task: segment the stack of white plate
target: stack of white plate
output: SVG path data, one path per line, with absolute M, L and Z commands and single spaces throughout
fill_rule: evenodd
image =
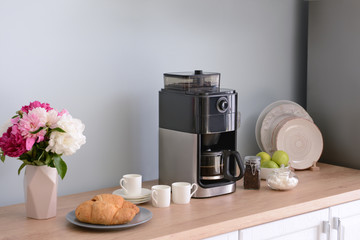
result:
M 288 153 L 291 167 L 295 169 L 305 169 L 310 167 L 319 160 L 323 149 L 323 141 L 321 133 L 318 127 L 314 123 L 308 112 L 298 104 L 294 102 L 286 100 L 280 100 L 269 105 L 262 111 L 257 120 L 255 131 L 256 140 L 261 151 L 267 152 L 271 155 L 278 150 L 282 150 Z
M 151 197 L 151 191 L 150 189 L 142 188 L 142 191 L 140 195 L 135 196 L 126 194 L 126 192 L 122 190 L 124 189 L 119 189 L 114 191 L 113 194 L 121 196 L 127 201 L 131 202 L 135 204 L 139 204 L 144 203 L 150 201 Z

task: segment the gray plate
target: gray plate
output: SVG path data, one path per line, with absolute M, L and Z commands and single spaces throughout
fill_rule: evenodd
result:
M 76 217 L 75 214 L 75 210 L 74 210 L 70 212 L 66 215 L 66 219 L 71 223 L 78 226 L 83 227 L 95 229 L 119 229 L 133 227 L 144 223 L 148 221 L 152 218 L 152 212 L 149 210 L 145 208 L 141 207 L 139 207 L 140 211 L 139 212 L 133 219 L 131 222 L 125 224 L 115 225 L 106 225 L 92 224 L 80 222 Z

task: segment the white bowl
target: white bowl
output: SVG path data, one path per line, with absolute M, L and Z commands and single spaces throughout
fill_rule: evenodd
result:
M 268 176 L 275 171 L 278 171 L 282 168 L 260 168 L 260 178 L 263 180 L 267 180 Z M 289 169 L 291 167 L 287 166 L 286 165 L 285 169 Z
M 281 168 L 261 168 L 260 171 L 260 177 L 262 180 L 266 180 L 269 175 L 275 171 L 276 171 Z

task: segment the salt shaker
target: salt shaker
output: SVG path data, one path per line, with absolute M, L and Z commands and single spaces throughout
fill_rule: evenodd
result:
M 261 158 L 258 156 L 246 156 L 245 159 L 245 163 L 244 182 L 244 189 L 260 189 L 260 164 Z

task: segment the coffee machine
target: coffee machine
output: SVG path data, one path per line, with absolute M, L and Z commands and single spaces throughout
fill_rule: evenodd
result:
M 197 183 L 199 187 L 192 197 L 203 198 L 216 196 L 234 192 L 236 188 L 236 181 L 243 177 L 244 167 L 240 154 L 236 150 L 236 136 L 239 119 L 237 109 L 237 94 L 235 90 L 220 88 L 220 73 L 204 72 L 198 69 L 193 72 L 164 73 L 164 87 L 159 93 L 159 183 L 169 185 L 175 182 L 182 182 Z

